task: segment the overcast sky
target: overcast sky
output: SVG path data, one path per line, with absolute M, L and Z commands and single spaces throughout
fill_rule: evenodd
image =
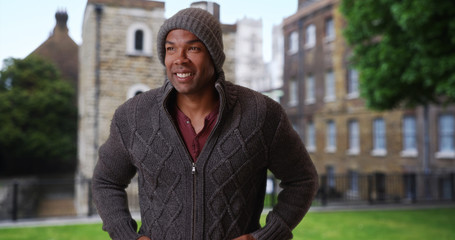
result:
M 9 57 L 24 58 L 46 40 L 52 32 L 55 25 L 55 12 L 60 9 L 66 10 L 69 16 L 68 23 L 69 33 L 71 37 L 77 44 L 81 44 L 81 32 L 83 15 L 87 0 L 0 0 L 0 66 L 4 65 L 2 60 Z M 264 41 L 263 43 L 264 57 L 266 61 L 270 60 L 272 26 L 280 24 L 283 19 L 295 13 L 297 9 L 297 0 L 215 0 L 220 6 L 220 14 L 221 22 L 225 24 L 232 24 L 245 17 L 262 20 Z M 165 15 L 167 19 L 179 10 L 190 6 L 193 1 L 185 0 L 165 0 Z

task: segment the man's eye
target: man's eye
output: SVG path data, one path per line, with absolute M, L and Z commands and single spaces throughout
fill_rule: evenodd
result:
M 174 49 L 174 47 L 166 47 L 166 51 L 173 51 Z
M 201 49 L 198 47 L 190 47 L 189 50 L 194 51 L 198 51 Z

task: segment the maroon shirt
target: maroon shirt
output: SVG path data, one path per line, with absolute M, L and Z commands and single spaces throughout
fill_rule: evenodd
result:
M 210 134 L 216 123 L 218 115 L 219 107 L 219 103 L 214 110 L 210 114 L 205 117 L 203 129 L 197 135 L 191 123 L 191 121 L 177 106 L 173 116 L 177 123 L 177 126 L 188 150 L 194 162 L 196 162 L 198 157 L 202 150 Z

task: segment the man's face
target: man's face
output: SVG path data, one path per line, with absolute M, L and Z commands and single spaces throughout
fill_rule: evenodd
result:
M 168 78 L 176 89 L 178 93 L 186 95 L 197 95 L 202 96 L 212 90 L 213 92 L 215 71 L 209 52 L 205 46 L 195 35 L 188 31 L 181 29 L 177 29 L 169 32 L 166 38 L 165 47 L 165 63 L 167 75 Z

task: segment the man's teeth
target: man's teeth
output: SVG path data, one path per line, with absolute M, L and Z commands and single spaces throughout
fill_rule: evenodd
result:
M 181 78 L 183 78 L 191 76 L 191 73 L 177 73 L 176 75 Z

